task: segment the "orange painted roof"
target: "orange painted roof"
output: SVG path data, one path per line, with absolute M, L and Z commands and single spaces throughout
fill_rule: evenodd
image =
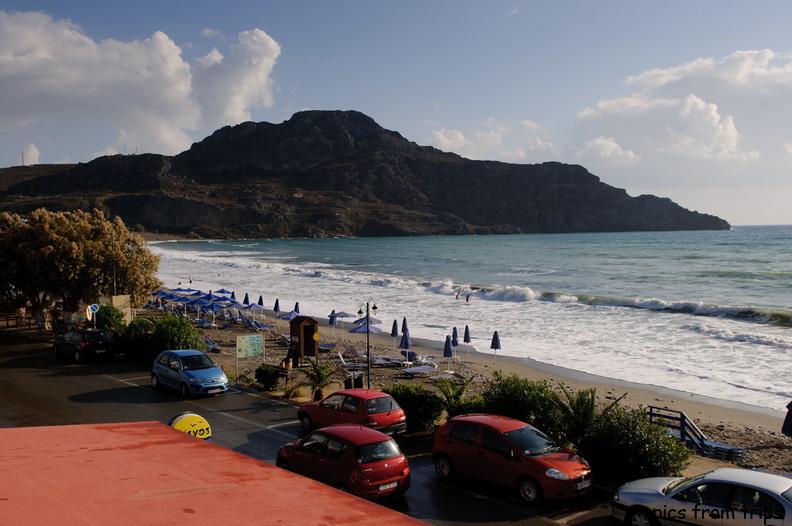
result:
M 379 526 L 423 523 L 399 513 L 222 447 L 188 435 L 158 422 L 14 428 L 0 429 L 0 516 L 6 524 L 115 525 L 213 524 L 330 525 L 370 522 L 374 517 Z

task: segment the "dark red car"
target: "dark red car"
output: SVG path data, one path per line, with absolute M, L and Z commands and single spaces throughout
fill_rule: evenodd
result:
M 360 424 L 390 435 L 402 433 L 406 430 L 407 424 L 405 413 L 394 399 L 386 393 L 374 390 L 364 389 L 348 389 L 335 392 L 321 401 L 305 403 L 298 408 L 298 417 L 304 430 L 306 431 L 331 425 L 346 423 Z
M 342 490 L 370 500 L 404 493 L 410 487 L 410 471 L 407 460 L 400 450 L 398 444 L 389 436 L 365 426 L 347 424 L 327 427 L 315 431 L 304 438 L 287 443 L 280 448 L 277 454 L 276 465 Z
M 592 479 L 591 470 L 587 462 L 576 454 L 557 446 L 542 432 L 525 422 L 497 415 L 471 414 L 454 417 L 441 426 L 435 434 L 432 450 L 432 456 L 437 474 L 442 478 L 448 478 L 456 473 L 472 476 L 494 483 L 516 489 L 523 501 L 534 502 L 541 498 L 556 499 L 573 497 L 589 491 Z

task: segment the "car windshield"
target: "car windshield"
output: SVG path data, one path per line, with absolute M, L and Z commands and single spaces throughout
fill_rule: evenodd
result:
M 397 457 L 401 454 L 398 446 L 394 440 L 390 439 L 385 441 L 360 446 L 358 450 L 357 461 L 358 464 L 363 464 L 385 460 Z
M 184 370 L 195 370 L 211 368 L 215 367 L 215 363 L 207 356 L 202 354 L 200 355 L 181 356 L 182 366 Z
M 388 395 L 384 397 L 374 398 L 366 400 L 366 408 L 368 414 L 378 414 L 400 409 L 400 407 L 394 399 Z
M 86 340 L 92 343 L 100 343 L 111 339 L 110 335 L 106 332 L 89 332 L 85 334 Z
M 526 455 L 531 456 L 543 454 L 552 451 L 556 451 L 561 449 L 545 435 L 542 432 L 531 426 L 528 426 L 511 431 L 503 433 L 518 449 Z
M 666 486 L 660 491 L 665 494 L 674 493 L 679 489 L 691 483 L 697 482 L 703 478 L 707 474 L 701 474 L 693 477 L 681 478 L 673 481 Z

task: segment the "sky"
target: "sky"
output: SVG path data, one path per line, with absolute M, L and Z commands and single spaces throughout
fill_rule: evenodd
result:
M 630 195 L 652 194 L 672 199 L 686 208 L 722 217 L 734 225 L 792 224 L 792 41 L 789 37 L 792 2 L 711 0 L 648 2 L 601 0 L 536 1 L 408 0 L 389 2 L 365 0 L 191 1 L 0 0 L 0 167 L 34 164 L 87 162 L 101 155 L 147 153 L 175 155 L 222 127 L 248 121 L 280 123 L 302 110 L 357 110 L 413 142 L 475 159 L 527 164 L 555 161 L 582 165 L 609 185 L 626 189 Z

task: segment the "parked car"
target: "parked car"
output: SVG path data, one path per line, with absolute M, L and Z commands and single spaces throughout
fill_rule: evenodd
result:
M 384 433 L 393 435 L 405 432 L 407 425 L 406 417 L 404 411 L 392 397 L 386 393 L 374 390 L 364 389 L 347 389 L 333 393 L 321 401 L 305 403 L 298 408 L 298 417 L 305 432 L 315 429 L 335 424 L 346 423 L 361 424 Z
M 317 430 L 300 440 L 291 441 L 280 448 L 277 454 L 276 465 L 289 470 L 367 499 L 376 499 L 404 493 L 410 487 L 410 469 L 406 458 L 393 438 L 369 427 L 353 424 L 339 424 Z
M 228 386 L 228 380 L 225 374 L 210 357 L 201 351 L 195 350 L 168 350 L 159 354 L 153 363 L 151 375 L 151 385 L 156 389 L 162 385 L 178 389 L 183 397 L 193 394 L 214 394 L 227 392 Z
M 780 526 L 787 523 L 786 516 L 792 517 L 792 478 L 769 473 L 736 468 L 719 468 L 710 472 L 688 478 L 672 477 L 658 477 L 641 479 L 624 484 L 618 489 L 611 502 L 613 519 L 635 526 L 663 526 L 672 524 L 742 526 L 746 525 L 765 526 Z
M 67 356 L 76 363 L 82 362 L 91 359 L 113 360 L 115 349 L 114 342 L 112 336 L 107 332 L 102 330 L 88 329 L 78 329 L 65 332 L 63 335 L 57 337 L 54 342 L 54 349 L 56 357 Z
M 586 461 L 579 456 L 554 444 L 545 434 L 525 422 L 501 416 L 482 414 L 470 414 L 451 418 L 436 431 L 432 448 L 432 456 L 437 474 L 442 478 L 449 478 L 457 473 L 475 477 L 504 486 L 516 489 L 523 501 L 534 502 L 541 498 L 556 499 L 573 497 L 589 491 L 592 479 L 591 469 Z

